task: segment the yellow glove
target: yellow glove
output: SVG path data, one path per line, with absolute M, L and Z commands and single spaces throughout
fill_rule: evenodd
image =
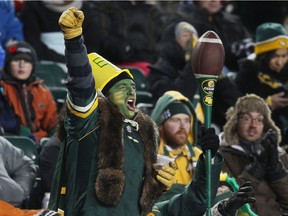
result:
M 75 38 L 76 37 L 81 35 L 82 33 L 82 24 L 84 20 L 84 16 L 83 12 L 74 7 L 72 7 L 63 12 L 59 19 L 58 23 L 60 27 L 64 34 L 64 38 L 67 39 Z
M 157 173 L 156 177 L 158 181 L 159 181 L 167 187 L 168 190 L 173 184 L 174 184 L 176 176 L 177 165 L 173 162 L 170 162 L 169 165 L 164 165 Z

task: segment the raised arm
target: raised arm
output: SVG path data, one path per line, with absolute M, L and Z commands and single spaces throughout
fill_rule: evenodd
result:
M 86 48 L 83 42 L 82 33 L 82 24 L 84 20 L 84 16 L 83 12 L 72 7 L 67 10 L 60 16 L 59 21 L 59 25 L 64 35 L 66 48 L 65 53 L 67 64 L 68 71 L 67 82 L 66 86 L 67 86 L 69 92 L 68 97 L 68 108 L 74 109 L 77 112 L 84 112 L 88 111 L 91 107 L 96 97 L 95 88 L 95 84 L 88 58 Z

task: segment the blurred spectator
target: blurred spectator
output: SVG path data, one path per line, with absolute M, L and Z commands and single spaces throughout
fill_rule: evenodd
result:
M 0 200 L 6 201 L 12 205 L 17 207 L 21 207 L 23 201 L 28 198 L 33 186 L 34 182 L 36 179 L 36 168 L 34 164 L 33 160 L 26 156 L 25 156 L 23 151 L 13 146 L 8 140 L 3 137 L 0 137 L 0 196 Z
M 33 48 L 27 42 L 16 42 L 10 44 L 6 49 L 6 56 L 4 65 L 3 76 L 1 82 L 1 100 L 0 105 L 5 109 L 1 109 L 0 122 L 1 126 L 4 128 L 4 132 L 8 134 L 25 135 L 31 138 L 37 142 L 43 137 L 50 136 L 57 122 L 57 107 L 52 95 L 48 88 L 44 86 L 42 80 L 37 80 L 35 76 L 35 68 L 37 57 Z
M 191 61 L 191 55 L 193 51 L 193 47 L 197 41 L 197 33 L 193 26 L 186 22 L 177 22 L 169 25 L 163 32 L 162 38 L 159 47 L 160 52 L 157 62 L 151 65 L 148 77 L 149 88 L 150 88 L 155 101 L 166 91 L 171 90 L 175 90 L 180 92 L 192 102 L 196 110 L 197 116 L 200 122 L 204 123 L 202 108 L 201 108 L 198 84 L 192 70 Z M 231 106 L 233 106 L 240 94 L 232 81 L 227 77 L 220 75 L 215 88 L 213 106 L 213 122 L 221 129 L 225 122 L 225 111 Z
M 109 1 L 105 3 L 102 3 L 102 9 L 106 17 L 104 27 L 104 32 L 101 47 L 99 54 L 120 66 L 134 66 L 143 70 L 146 75 L 148 65 L 156 61 L 156 50 L 157 43 L 160 38 L 165 17 L 165 14 L 157 4 L 154 4 L 149 1 L 137 1 L 129 0 L 127 1 Z
M 84 11 L 86 15 L 83 25 L 83 32 L 88 51 L 89 52 L 94 52 L 98 51 L 100 42 L 97 38 L 101 31 L 98 10 L 96 6 L 99 3 L 79 0 L 65 1 L 55 1 L 44 0 L 40 1 L 26 1 L 19 16 L 24 26 L 24 32 L 25 40 L 34 47 L 40 61 L 43 60 L 64 63 L 66 62 L 64 55 L 65 48 L 64 47 L 64 40 L 58 25 L 58 20 L 62 12 L 71 7 L 75 7 Z
M 0 1 L 0 21 L 1 19 L 0 26 L 0 43 L 4 49 L 6 45 L 10 42 L 14 40 L 23 41 L 24 37 L 23 36 L 22 24 L 19 20 L 17 16 L 15 14 L 15 10 L 14 5 L 12 0 L 4 0 Z
M 231 107 L 227 112 L 227 122 L 224 127 L 224 132 L 220 136 L 222 139 L 220 147 L 220 151 L 224 158 L 223 171 L 228 173 L 229 176 L 235 177 L 239 184 L 248 181 L 253 183 L 256 202 L 251 208 L 259 215 L 287 215 L 288 209 L 288 179 L 287 172 L 282 163 L 287 167 L 288 158 L 286 152 L 278 146 L 281 139 L 280 131 L 271 118 L 271 111 L 263 99 L 254 94 L 249 94 L 238 99 L 235 107 Z
M 193 1 L 193 5 L 187 4 L 180 4 L 182 14 L 187 20 L 190 23 L 195 27 L 198 32 L 199 36 L 205 33 L 206 31 L 211 30 L 217 33 L 221 39 L 225 49 L 225 65 L 229 71 L 238 71 L 238 66 L 237 61 L 241 58 L 245 57 L 250 54 L 253 50 L 253 42 L 251 37 L 247 29 L 241 22 L 240 18 L 237 16 L 226 12 L 222 10 L 222 5 L 223 1 L 219 0 L 199 0 L 197 1 Z
M 288 130 L 288 96 L 287 98 L 288 89 L 288 32 L 280 23 L 264 23 L 257 27 L 256 33 L 255 54 L 250 57 L 239 62 L 240 70 L 236 77 L 235 82 L 238 87 L 243 94 L 250 93 L 254 93 L 266 100 L 272 111 L 272 117 L 276 124 L 281 130 L 283 139 L 280 145 L 288 145 L 288 138 L 287 134 Z
M 167 90 L 175 90 L 181 92 L 186 97 L 188 97 L 198 111 L 201 110 L 201 106 L 197 103 L 197 99 L 199 96 L 196 79 L 192 71 L 190 60 L 193 47 L 196 43 L 198 34 L 193 26 L 186 22 L 180 22 L 176 23 L 172 23 L 163 31 L 161 40 L 159 44 L 159 56 L 156 62 L 150 66 L 149 74 L 147 79 L 148 81 L 149 87 L 153 95 L 153 102 L 155 103 L 161 95 L 162 96 Z M 203 121 L 203 116 L 201 116 L 201 112 L 197 112 L 199 119 Z
M 257 26 L 263 23 L 267 22 L 271 22 L 282 23 L 287 12 L 288 6 L 286 1 L 225 1 L 225 8 L 228 7 L 230 8 L 230 13 L 235 14 L 240 17 L 242 22 L 253 37 L 254 39 Z

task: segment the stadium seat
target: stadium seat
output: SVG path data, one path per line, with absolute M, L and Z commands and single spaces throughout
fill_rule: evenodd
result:
M 44 84 L 49 87 L 65 87 L 65 81 L 67 74 L 60 66 L 55 63 L 46 63 L 38 62 L 36 66 L 36 70 L 35 75 L 40 79 L 44 80 Z
M 67 89 L 64 87 L 48 87 L 52 94 L 57 105 L 58 111 L 60 111 L 64 104 L 66 99 L 67 93 Z
M 6 135 L 2 137 L 6 138 L 9 141 L 15 146 L 23 150 L 24 153 L 29 157 L 34 160 L 35 164 L 38 165 L 38 161 L 39 157 L 37 149 L 37 146 L 35 142 L 31 139 L 25 136 L 20 136 Z

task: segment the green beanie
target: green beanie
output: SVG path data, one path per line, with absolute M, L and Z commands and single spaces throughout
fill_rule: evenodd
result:
M 166 109 L 161 113 L 160 118 L 159 125 L 162 125 L 166 120 L 175 115 L 181 113 L 186 114 L 190 116 L 191 116 L 191 112 L 187 105 L 184 103 L 180 101 L 174 101 L 174 102 L 168 105 Z
M 255 54 L 257 55 L 268 52 L 274 50 L 284 48 L 288 48 L 288 33 L 284 26 L 278 23 L 267 22 L 269 23 L 264 23 L 258 26 L 256 30 L 256 35 Z

